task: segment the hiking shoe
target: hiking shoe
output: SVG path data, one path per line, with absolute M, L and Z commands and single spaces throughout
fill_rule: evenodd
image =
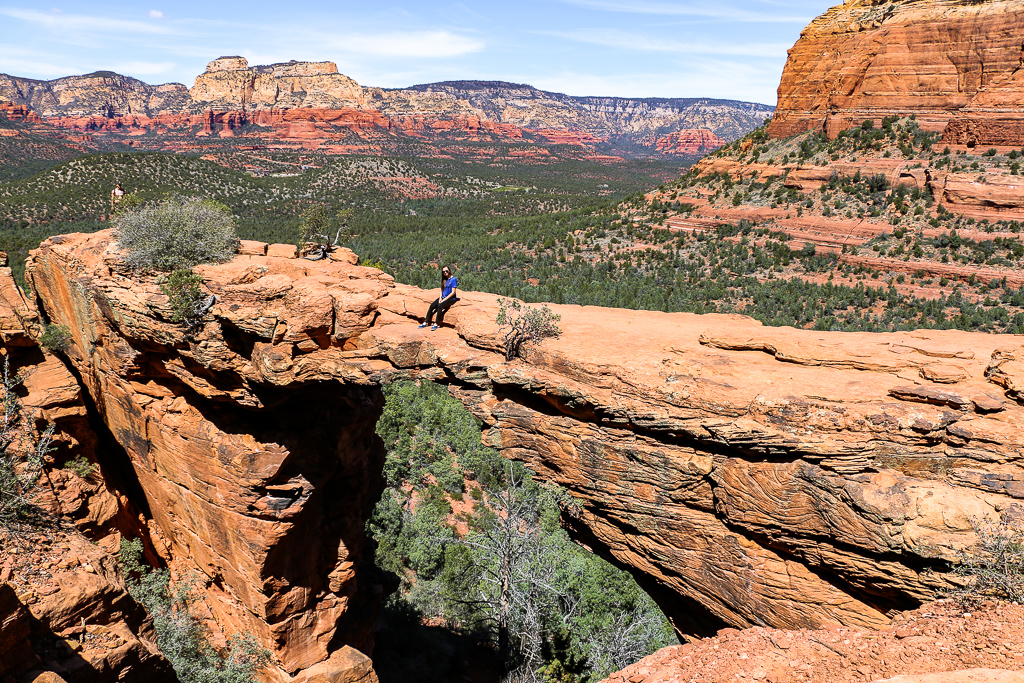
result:
M 423 329 L 423 328 L 427 327 L 427 323 L 425 322 L 418 326 L 419 329 Z
M 439 328 L 438 327 L 436 324 L 431 327 L 431 331 L 435 331 Z

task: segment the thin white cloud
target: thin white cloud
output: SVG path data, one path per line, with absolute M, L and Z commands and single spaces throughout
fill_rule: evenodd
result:
M 467 4 L 462 2 L 457 2 L 443 9 L 443 15 L 450 19 L 465 21 L 467 18 L 476 20 L 480 22 L 487 22 L 488 18 L 476 10 L 479 8 L 474 8 Z
M 651 1 L 623 2 L 619 0 L 558 0 L 563 3 L 594 10 L 623 13 L 668 16 L 688 16 L 732 22 L 807 23 L 811 20 L 809 16 L 782 16 L 770 13 L 752 12 L 727 5 L 694 3 L 690 4 Z
M 394 58 L 449 58 L 479 52 L 486 46 L 482 41 L 447 31 L 421 31 L 369 34 L 361 33 L 338 36 L 323 36 L 330 49 L 345 53 Z
M 102 34 L 130 33 L 167 34 L 173 33 L 173 29 L 165 25 L 139 21 L 87 15 L 54 14 L 46 12 L 5 7 L 0 7 L 1 14 L 33 24 L 52 31 L 70 34 L 79 33 Z
M 153 9 L 149 11 L 148 16 L 155 19 L 160 19 L 164 18 L 164 13 L 159 10 Z
M 44 61 L 33 59 L 27 59 L 22 56 L 0 54 L 0 73 L 5 73 L 12 76 L 32 78 L 45 80 L 69 75 L 78 71 L 80 67 L 76 65 L 70 59 L 66 64 L 54 61 Z
M 782 66 L 765 63 L 754 66 L 734 60 L 697 57 L 689 59 L 670 75 L 663 72 L 636 72 L 627 74 L 599 75 L 590 73 L 568 72 L 553 74 L 523 73 L 507 80 L 529 83 L 541 89 L 580 96 L 613 96 L 638 98 L 653 97 L 704 97 L 735 100 L 774 105 L 777 99 L 776 87 Z
M 130 62 L 119 62 L 112 64 L 109 68 L 115 72 L 136 77 L 158 75 L 166 74 L 174 70 L 178 65 L 174 62 L 169 62 L 128 61 Z
M 719 43 L 704 41 L 684 41 L 653 38 L 646 35 L 625 32 L 613 29 L 579 29 L 572 31 L 538 31 L 537 33 L 558 37 L 566 40 L 616 49 L 649 52 L 663 52 L 685 54 L 728 55 L 754 57 L 784 57 L 790 45 L 785 43 Z
M 250 65 L 267 64 L 292 60 L 335 61 L 343 71 L 344 64 L 355 62 L 388 61 L 406 62 L 411 59 L 444 59 L 464 56 L 482 51 L 486 46 L 483 41 L 448 31 L 396 31 L 381 33 L 364 32 L 343 34 L 314 32 L 305 27 L 277 27 L 271 32 L 263 33 L 260 27 L 252 26 L 236 33 L 259 45 L 258 50 L 228 42 L 219 31 L 215 42 L 205 41 L 200 44 L 180 45 L 181 53 L 210 60 L 225 54 L 238 54 L 245 57 Z

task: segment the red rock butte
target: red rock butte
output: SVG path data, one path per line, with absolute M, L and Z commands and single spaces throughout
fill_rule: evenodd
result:
M 196 570 L 209 579 L 206 603 L 220 629 L 253 633 L 276 654 L 280 681 L 329 669 L 357 649 L 369 650 L 378 589 L 360 569 L 366 517 L 380 492 L 383 448 L 373 429 L 382 405 L 380 383 L 401 377 L 445 383 L 484 423 L 483 439 L 506 457 L 525 461 L 543 479 L 566 487 L 581 505 L 564 520 L 575 538 L 633 572 L 683 635 L 709 635 L 725 626 L 882 628 L 896 611 L 917 606 L 946 585 L 959 551 L 976 543 L 975 524 L 1024 519 L 1024 434 L 1024 339 L 953 331 L 834 333 L 766 327 L 746 317 L 558 306 L 562 335 L 529 348 L 523 360 L 505 361 L 495 296 L 467 291 L 437 333 L 416 328 L 432 293 L 400 284 L 341 249 L 330 262 L 295 259 L 294 248 L 248 242 L 231 262 L 197 268 L 216 301 L 201 331 L 191 337 L 170 320 L 170 306 L 153 277 L 129 272 L 108 232 L 53 237 L 32 254 L 27 274 L 50 320 L 72 330 L 67 357 L 138 481 L 148 542 L 177 574 Z
M 1024 145 L 1024 115 L 1020 33 L 1024 22 L 1024 6 L 1016 0 L 851 0 L 828 10 L 809 24 L 791 50 L 778 91 L 778 106 L 768 132 L 774 137 L 783 137 L 817 128 L 832 136 L 867 119 L 876 121 L 886 116 L 915 114 L 923 129 L 944 132 L 945 141 L 955 145 Z
M 751 103 L 690 98 L 637 99 L 606 97 L 573 97 L 512 83 L 459 81 L 391 89 L 363 86 L 338 71 L 334 62 L 291 62 L 252 66 L 243 57 L 231 56 L 212 60 L 190 88 L 177 83 L 152 86 L 130 77 L 103 71 L 44 82 L 0 74 L 0 114 L 37 125 L 45 133 L 50 125 L 65 130 L 131 136 L 133 146 L 164 148 L 167 138 L 178 138 L 175 144 L 210 136 L 233 137 L 243 130 L 246 136 L 265 137 L 313 148 L 350 137 L 350 132 L 369 139 L 378 134 L 397 134 L 429 139 L 433 137 L 514 142 L 525 140 L 546 144 L 593 146 L 622 136 L 657 154 L 698 154 L 744 134 L 772 113 L 772 107 Z

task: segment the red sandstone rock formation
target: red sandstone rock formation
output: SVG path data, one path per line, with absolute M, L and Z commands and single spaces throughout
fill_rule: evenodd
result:
M 539 129 L 534 132 L 553 144 L 584 145 L 602 143 L 604 140 L 582 131 L 542 129 Z
M 662 154 L 674 154 L 693 155 L 704 154 L 722 145 L 725 141 L 716 136 L 712 131 L 705 129 L 679 131 L 658 137 L 654 143 L 655 149 Z
M 979 218 L 986 218 L 992 220 L 1024 220 L 1024 177 L 1004 175 L 980 176 L 976 174 L 929 174 L 928 184 L 934 198 L 947 208 L 959 214 Z
M 609 677 L 604 683 L 682 683 L 696 680 L 711 683 L 731 683 L 737 680 L 767 681 L 771 683 L 875 681 L 885 683 L 1024 683 L 1024 671 L 1019 670 L 1024 659 L 1024 606 L 988 604 L 967 614 L 951 602 L 941 602 L 898 616 L 889 627 L 876 631 L 833 627 L 818 631 L 788 631 L 759 627 L 740 632 L 728 628 L 713 638 L 686 645 L 667 647 Z
M 23 121 L 30 123 L 37 123 L 42 122 L 40 118 L 35 112 L 31 111 L 27 105 L 21 104 L 17 105 L 10 101 L 0 101 L 0 114 L 7 118 L 8 120 Z M 4 133 L 8 133 L 11 131 L 5 130 Z
M 347 644 L 369 651 L 380 587 L 359 570 L 366 518 L 381 489 L 382 446 L 372 430 L 382 402 L 379 390 L 363 381 L 339 385 L 334 377 L 318 373 L 301 382 L 276 380 L 275 374 L 293 363 L 280 354 L 275 341 L 311 352 L 344 342 L 369 327 L 375 315 L 374 300 L 390 283 L 379 271 L 347 265 L 340 272 L 288 258 L 253 257 L 284 270 L 267 278 L 268 267 L 243 257 L 217 270 L 226 317 L 200 355 L 177 348 L 183 340 L 179 326 L 168 323 L 166 304 L 155 285 L 142 296 L 115 257 L 102 258 L 110 236 L 103 232 L 90 241 L 94 254 L 72 252 L 59 237 L 43 245 L 31 268 L 33 286 L 44 298 L 53 321 L 71 328 L 75 341 L 67 353 L 112 434 L 126 451 L 152 516 L 150 531 L 157 550 L 178 575 L 196 569 L 209 578 L 206 603 L 223 631 L 254 634 L 275 653 L 284 674 L 308 669 Z
M 145 614 L 128 594 L 114 558 L 75 532 L 49 529 L 46 534 L 20 538 L 3 533 L 0 555 L 0 676 L 7 680 L 36 680 L 33 672 L 57 672 L 69 683 L 104 683 L 139 679 L 159 683 L 171 683 L 177 680 L 169 665 L 156 648 L 155 635 Z
M 127 594 L 114 560 L 121 538 L 145 535 L 145 521 L 121 491 L 126 488 L 124 478 L 118 478 L 117 443 L 103 443 L 88 416 L 80 384 L 57 357 L 37 347 L 33 339 L 43 329 L 33 303 L 15 286 L 4 254 L 0 253 L 0 356 L 21 379 L 21 403 L 37 435 L 50 423 L 56 428 L 37 491 L 36 504 L 65 522 L 69 522 L 88 535 L 89 541 L 70 527 L 47 530 L 46 534 L 10 535 L 0 528 L 0 677 L 42 669 L 61 672 L 70 681 L 114 682 L 126 672 L 160 681 L 173 681 L 169 667 L 157 651 L 143 613 Z M 77 474 L 66 466 L 73 458 L 83 458 L 95 469 L 88 475 Z M 62 637 L 78 645 L 75 650 L 65 646 Z
M 932 168 L 918 168 L 921 164 L 911 159 L 864 159 L 856 162 L 845 160 L 830 162 L 822 166 L 817 165 L 748 163 L 730 157 L 707 157 L 698 162 L 697 168 L 702 175 L 714 173 L 727 173 L 734 179 L 782 177 L 784 185 L 806 192 L 817 190 L 834 175 L 843 178 L 859 174 L 863 177 L 883 174 L 890 184 L 928 189 L 938 204 L 951 211 L 969 217 L 994 221 L 1024 219 L 1024 176 L 1003 174 L 950 173 Z
M 430 295 L 351 261 L 314 262 L 255 254 L 198 270 L 218 300 L 202 332 L 192 339 L 169 321 L 168 303 L 151 277 L 127 272 L 107 233 L 53 238 L 36 251 L 29 272 L 51 318 L 72 328 L 75 342 L 68 353 L 108 425 L 128 452 L 148 502 L 159 550 L 178 571 L 194 568 L 210 577 L 209 607 L 225 630 L 248 629 L 273 648 L 287 672 L 306 669 L 361 636 L 345 620 L 373 614 L 356 604 L 366 580 L 357 576 L 363 519 L 378 491 L 379 443 L 371 433 L 380 401 L 376 383 L 395 375 L 443 381 L 489 425 L 484 439 L 509 457 L 525 460 L 543 478 L 563 485 L 582 502 L 579 514 L 566 520 L 576 538 L 630 568 L 684 634 L 710 634 L 725 626 L 818 627 L 832 622 L 860 628 L 885 627 L 893 610 L 914 606 L 932 596 L 959 550 L 975 542 L 972 523 L 1024 516 L 1024 473 L 1020 467 L 1023 371 L 1019 343 L 995 335 L 929 331 L 887 334 L 841 334 L 763 327 L 751 319 L 559 306 L 564 334 L 530 351 L 526 361 L 503 362 L 495 296 L 468 293 L 450 315 L 455 328 L 431 334 L 415 328 Z
M 110 552 L 116 553 L 122 536 L 134 537 L 139 535 L 141 522 L 138 512 L 119 489 L 124 484 L 108 477 L 117 470 L 109 444 L 102 445 L 88 417 L 81 386 L 56 356 L 36 346 L 36 341 L 43 328 L 36 307 L 15 284 L 4 253 L 0 251 L 0 354 L 10 365 L 11 372 L 21 375 L 25 395 L 22 399 L 23 406 L 33 416 L 39 433 L 51 423 L 55 428 L 49 466 L 44 470 L 42 493 L 38 504 L 53 514 L 60 515 L 88 534 L 91 540 Z M 63 467 L 66 462 L 80 456 L 97 468 L 97 473 L 87 478 L 78 476 Z M 99 468 L 101 451 L 107 456 L 106 468 Z
M 1018 33 L 1024 22 L 1024 8 L 1014 0 L 945 0 L 876 2 L 872 0 L 852 0 L 828 10 L 809 25 L 791 50 L 779 87 L 778 107 L 768 132 L 775 138 L 819 128 L 831 136 L 866 119 L 878 120 L 886 115 L 916 115 L 923 128 L 941 131 L 948 122 L 947 141 L 975 144 L 1024 144 L 1019 72 L 1021 49 Z
M 362 86 L 339 72 L 333 62 L 296 62 L 251 66 L 242 57 L 224 57 L 211 61 L 190 90 L 179 84 L 150 85 L 108 71 L 45 82 L 0 75 L 0 98 L 11 101 L 9 116 L 34 117 L 61 128 L 136 137 L 148 132 L 230 137 L 244 124 L 275 128 L 274 132 L 249 129 L 246 133 L 299 141 L 331 140 L 340 136 L 334 131 L 307 124 L 281 126 L 286 118 L 296 116 L 292 121 L 318 121 L 359 133 L 383 131 L 415 136 L 479 140 L 521 140 L 525 130 L 552 144 L 593 145 L 615 136 L 653 149 L 657 132 L 675 129 L 714 129 L 720 136 L 732 139 L 744 133 L 771 113 L 771 107 L 750 103 L 697 99 L 632 100 L 625 98 L 574 97 L 509 83 L 454 82 L 391 90 Z M 150 144 L 145 139 L 128 144 Z

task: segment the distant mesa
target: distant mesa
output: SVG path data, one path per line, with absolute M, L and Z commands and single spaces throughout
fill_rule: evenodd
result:
M 208 63 L 206 73 L 221 71 L 248 69 L 248 63 L 244 57 L 238 56 L 222 56 Z
M 107 70 L 43 81 L 0 75 L 0 100 L 21 106 L 47 124 L 84 133 L 141 136 L 147 133 L 195 138 L 235 136 L 241 127 L 251 126 L 245 134 L 294 141 L 306 147 L 340 143 L 349 133 L 498 141 L 528 140 L 541 144 L 565 144 L 592 148 L 612 140 L 625 142 L 627 148 L 649 156 L 702 154 L 751 130 L 772 114 L 773 107 L 754 103 L 700 98 L 654 98 L 580 97 L 544 91 L 528 85 L 497 81 L 449 81 L 397 89 L 363 86 L 340 72 L 334 62 L 293 61 L 253 66 L 241 55 L 226 55 L 210 61 L 191 87 L 173 83 L 154 86 Z M 152 141 L 138 140 L 139 145 L 152 145 Z

